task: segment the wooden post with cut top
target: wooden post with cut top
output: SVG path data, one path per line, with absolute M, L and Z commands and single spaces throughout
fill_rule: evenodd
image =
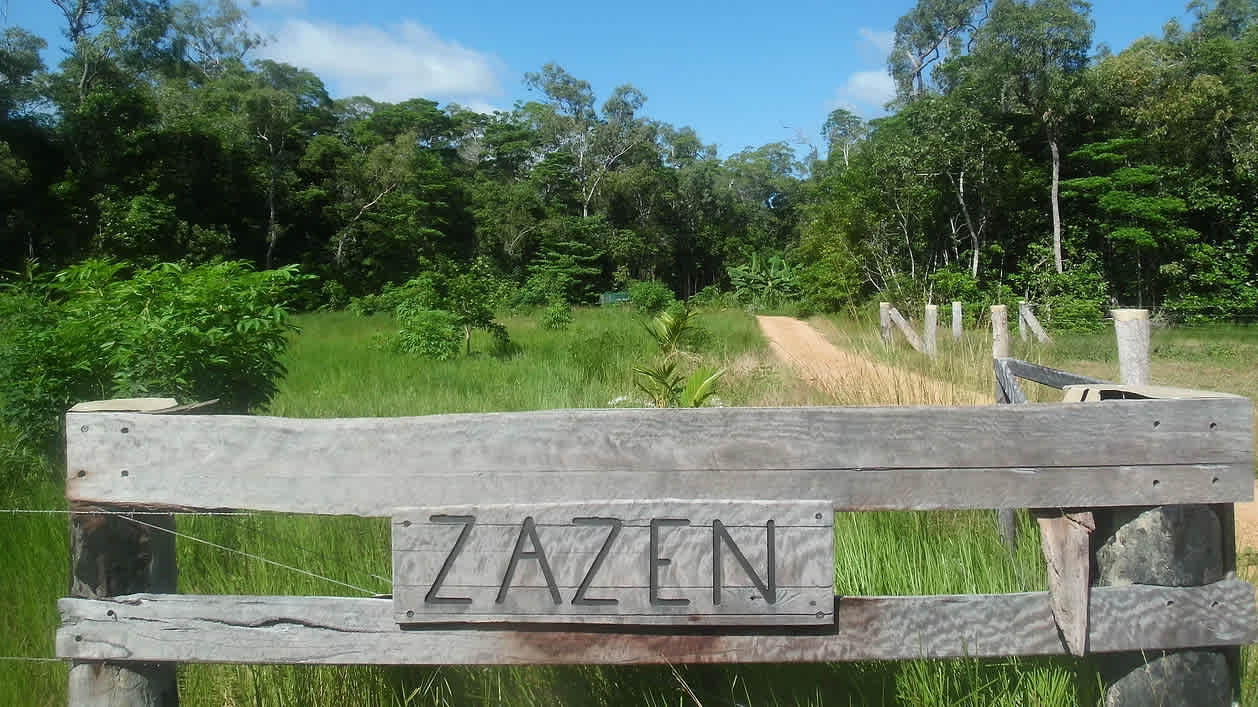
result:
M 890 345 L 891 341 L 891 314 L 890 316 L 891 304 L 888 302 L 879 302 L 879 313 L 881 338 L 884 345 Z
M 1019 337 L 1022 342 L 1026 342 L 1028 339 L 1027 322 L 1025 315 L 1027 309 L 1027 305 L 1025 301 L 1019 301 L 1018 310 L 1018 322 L 1017 322 Z
M 70 518 L 70 569 L 69 596 L 90 599 L 102 599 L 136 593 L 175 593 L 177 576 L 173 514 L 167 513 L 149 513 L 119 506 L 72 503 Z M 112 707 L 122 705 L 135 705 L 143 707 L 175 707 L 178 703 L 175 663 L 122 663 L 75 661 L 70 668 L 68 680 L 68 706 L 73 707 Z M 203 405 L 180 407 L 171 398 L 135 398 L 79 403 L 70 412 L 104 412 L 169 413 L 197 409 Z M 80 479 L 89 474 L 86 470 L 69 468 L 67 473 Z M 125 478 L 130 474 L 126 468 L 110 472 Z M 67 435 L 91 431 L 67 429 Z M 130 431 L 124 426 L 116 431 L 124 434 Z
M 962 313 L 962 303 L 959 301 L 952 301 L 952 315 L 951 324 L 953 341 L 959 341 L 962 337 L 963 328 Z
M 1093 547 L 1097 586 L 1142 585 L 1179 587 L 1206 585 L 1223 579 L 1235 570 L 1234 552 L 1228 552 L 1234 532 L 1230 503 L 1212 507 L 1208 505 L 1169 505 L 1116 508 L 1095 512 L 1097 527 Z M 1153 704 L 1187 704 L 1223 707 L 1232 704 L 1233 692 L 1238 690 L 1239 664 L 1230 665 L 1227 649 L 1187 649 L 1172 651 L 1146 651 L 1103 655 L 1097 663 L 1106 689 L 1105 706 L 1124 707 Z M 1150 329 L 1147 309 L 1120 309 L 1113 310 L 1122 384 L 1148 386 Z M 1239 652 L 1233 652 L 1232 662 L 1239 659 Z
M 990 314 L 992 329 L 992 352 L 993 360 L 1009 357 L 1010 347 L 1006 305 L 991 305 Z M 1016 550 L 1017 536 L 1016 518 L 1014 509 L 1003 508 L 998 510 L 997 518 L 1001 536 L 1006 547 L 1011 554 Z M 1009 403 L 1014 401 L 1009 400 L 998 379 L 995 383 L 995 394 L 997 403 Z
M 928 304 L 925 308 L 923 340 L 926 354 L 932 358 L 936 356 L 937 350 L 937 335 L 938 305 Z

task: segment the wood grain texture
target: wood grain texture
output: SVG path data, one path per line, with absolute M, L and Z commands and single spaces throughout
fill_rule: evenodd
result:
M 891 341 L 891 319 L 890 312 L 891 306 L 889 302 L 880 302 L 879 307 L 880 337 L 884 345 L 889 345 Z
M 1088 600 L 1090 589 L 1090 537 L 1096 526 L 1092 512 L 1067 513 L 1059 511 L 1035 511 L 1040 530 L 1041 546 L 1046 562 L 1047 580 L 1053 616 L 1065 644 L 1072 655 L 1081 656 L 1087 653 Z
M 955 341 L 959 341 L 962 337 L 963 330 L 962 307 L 962 303 L 958 301 L 952 301 L 952 315 L 951 320 L 952 336 Z
M 938 309 L 937 305 L 930 304 L 925 307 L 923 338 L 926 353 L 933 358 L 937 352 L 937 331 Z
M 1249 500 L 1253 496 L 1251 403 L 1240 398 L 948 408 L 748 408 L 577 410 L 372 419 L 293 419 L 244 416 L 160 416 L 126 413 L 72 413 L 67 416 L 67 495 L 70 500 L 167 508 L 223 508 L 385 516 L 401 506 L 669 498 L 757 500 L 829 499 L 837 509 L 925 509 L 1016 507 L 1079 507 Z
M 1020 302 L 1020 321 L 1025 323 L 1030 329 L 1039 343 L 1053 343 L 1052 339 L 1043 327 L 1029 305 L 1024 302 Z M 1026 338 L 1024 333 L 1023 339 L 1025 342 Z M 1022 328 L 1020 323 L 1020 334 Z
M 1027 310 L 1027 306 L 1024 301 L 1020 301 L 1018 305 L 1018 318 L 1017 325 L 1019 337 L 1022 342 L 1027 342 L 1029 337 L 1028 333 L 1026 314 Z
M 1006 358 L 1010 355 L 1007 305 L 991 305 L 990 310 L 990 316 L 992 331 L 992 350 L 994 359 Z
M 1129 385 L 1149 385 L 1149 364 L 1150 325 L 1147 309 L 1116 309 L 1111 311 L 1113 315 L 1118 353 L 1121 383 Z
M 1028 402 L 1025 394 L 1018 382 L 1018 378 L 1014 373 L 1009 363 L 1013 359 L 1003 358 L 995 358 L 993 362 L 997 391 L 997 404 L 1022 404 Z
M 1105 381 L 1044 366 L 1013 358 L 1000 359 L 1011 374 L 1017 377 L 1050 387 L 1062 389 L 1070 385 L 1106 384 Z
M 608 628 L 578 631 L 455 627 L 402 630 L 394 621 L 391 601 L 383 599 L 169 595 L 137 595 L 111 600 L 61 599 L 62 623 L 56 638 L 57 655 L 66 659 L 254 663 L 360 664 L 582 664 L 796 662 L 1066 654 L 1054 624 L 1047 592 L 1001 595 L 839 598 L 837 624 L 823 629 L 680 629 L 628 631 Z M 1089 646 L 1094 653 L 1242 644 L 1258 641 L 1258 621 L 1252 584 L 1233 579 L 1201 587 L 1177 588 L 1135 586 L 1094 588 L 1090 600 Z
M 895 307 L 892 307 L 889 313 L 891 320 L 897 327 L 911 346 L 918 352 L 925 352 L 925 346 L 920 335 L 918 334 Z
M 399 509 L 392 520 L 394 614 L 399 623 L 450 622 L 514 622 L 680 625 L 813 625 L 833 622 L 833 512 L 828 501 L 750 502 L 691 502 L 666 500 L 645 502 L 486 505 Z

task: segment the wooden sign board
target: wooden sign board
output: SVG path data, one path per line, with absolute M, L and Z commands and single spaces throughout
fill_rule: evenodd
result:
M 464 506 L 399 509 L 392 518 L 394 619 L 400 624 L 478 622 L 661 625 L 821 625 L 834 623 L 834 552 L 832 503 L 825 501 L 762 502 L 754 501 L 678 501 L 673 500 Z

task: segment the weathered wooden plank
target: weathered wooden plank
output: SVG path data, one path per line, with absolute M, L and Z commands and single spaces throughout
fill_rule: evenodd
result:
M 1000 359 L 1012 375 L 1024 379 L 1050 387 L 1062 389 L 1070 385 L 1106 384 L 1105 381 L 1044 366 L 1013 358 Z
M 829 501 L 749 502 L 687 502 L 667 500 L 638 502 L 448 506 L 397 510 L 392 521 L 394 617 L 401 623 L 448 622 L 510 622 L 703 625 L 806 625 L 833 622 L 833 512 Z
M 1038 342 L 1043 343 L 1053 343 L 1052 339 L 1045 330 L 1028 304 L 1020 301 L 1019 310 L 1020 321 L 1025 321 L 1026 325 L 1030 327 L 1031 331 L 1035 336 Z M 1023 341 L 1027 340 L 1024 334 Z M 1022 328 L 1020 323 L 1020 334 Z
M 126 398 L 122 399 L 114 399 L 80 402 L 71 407 L 69 412 L 89 412 L 122 411 L 150 412 L 172 408 L 178 405 L 177 400 L 173 398 Z
M 951 320 L 952 334 L 954 341 L 959 341 L 962 337 L 963 330 L 962 311 L 962 303 L 959 301 L 952 301 L 952 315 Z
M 895 307 L 891 307 L 889 314 L 892 322 L 897 326 L 908 342 L 917 352 L 925 352 L 925 346 L 921 338 Z
M 1147 309 L 1116 309 L 1111 311 L 1113 316 L 1118 352 L 1121 383 L 1132 385 L 1147 385 L 1149 381 L 1149 370 L 1150 324 Z
M 1065 644 L 1072 655 L 1081 656 L 1087 652 L 1088 600 L 1090 588 L 1090 537 L 1095 528 L 1095 521 L 1091 512 L 1067 513 L 1058 510 L 1035 510 L 1040 531 L 1042 551 L 1046 560 L 1047 580 L 1053 616 Z
M 156 507 L 228 508 L 333 514 L 390 515 L 397 506 L 663 498 L 756 500 L 830 499 L 838 509 L 912 509 L 1126 505 L 1247 500 L 1252 497 L 1252 410 L 1247 399 L 1223 399 L 1057 404 L 964 408 L 712 408 L 692 410 L 582 410 L 372 419 L 294 419 L 242 416 L 158 416 L 124 413 L 74 413 L 67 415 L 67 497 L 74 501 L 134 504 Z
M 164 595 L 135 595 L 114 600 L 61 599 L 62 623 L 56 638 L 57 656 L 68 659 L 201 662 L 347 664 L 587 664 L 783 662 L 1058 655 L 1067 653 L 1054 625 L 1047 592 L 1002 595 L 839 598 L 837 623 L 826 628 L 762 629 L 644 629 L 632 632 L 608 627 L 578 631 L 458 627 L 403 630 L 393 620 L 392 602 L 386 599 Z M 1174 588 L 1137 586 L 1094 588 L 1091 596 L 1088 644 L 1093 653 L 1241 644 L 1258 641 L 1258 621 L 1252 584 L 1233 579 L 1201 587 Z
M 997 404 L 1022 404 L 1028 402 L 1025 393 L 1018 384 L 1017 377 L 1013 372 L 1009 362 L 1013 359 L 1005 358 L 994 358 L 993 365 L 997 388 Z

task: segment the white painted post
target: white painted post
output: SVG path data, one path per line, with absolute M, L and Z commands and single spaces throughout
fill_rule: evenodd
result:
M 1017 322 L 1019 337 L 1022 342 L 1026 342 L 1028 339 L 1027 324 L 1025 314 L 1027 307 L 1026 301 L 1019 301 L 1018 310 L 1018 322 Z
M 952 301 L 952 318 L 951 322 L 952 330 L 952 334 L 954 341 L 959 341 L 962 337 L 963 326 L 962 315 L 962 303 L 959 301 Z
M 891 306 L 889 302 L 879 302 L 879 309 L 881 338 L 884 345 L 890 345 L 891 339 L 891 319 L 890 312 Z
M 937 331 L 938 306 L 933 304 L 928 304 L 925 309 L 924 326 L 924 344 L 926 354 L 932 358 L 936 356 L 937 350 Z
M 1150 327 L 1148 310 L 1142 309 L 1112 309 L 1118 351 L 1121 383 L 1131 385 L 1149 385 L 1149 355 Z

